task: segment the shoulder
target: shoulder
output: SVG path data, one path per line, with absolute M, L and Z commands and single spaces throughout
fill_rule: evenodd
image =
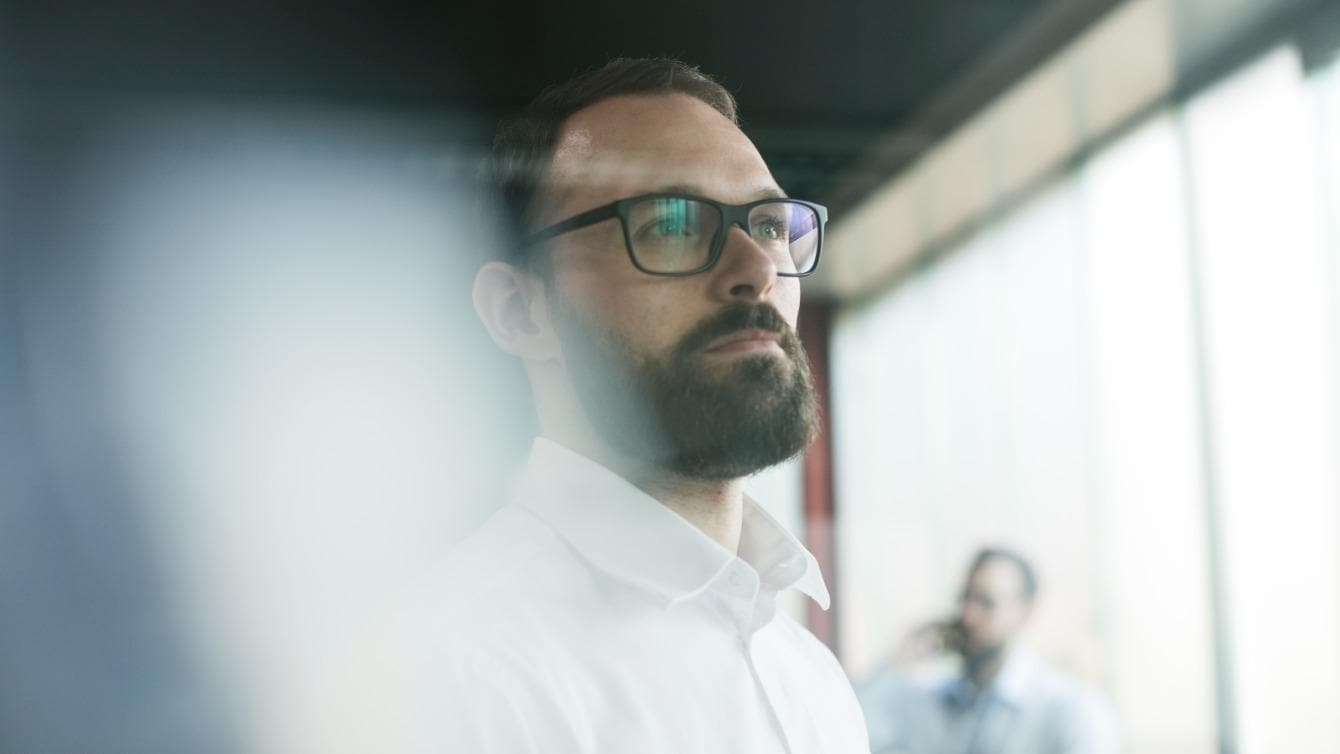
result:
M 851 685 L 832 650 L 808 629 L 790 615 L 780 611 L 769 625 L 775 636 L 788 647 L 790 651 L 800 655 L 829 674 L 839 676 L 844 680 L 844 685 Z
M 806 687 L 821 693 L 835 703 L 845 704 L 850 710 L 859 710 L 858 700 L 850 678 L 831 649 L 806 628 L 789 615 L 779 614 L 770 625 L 773 640 L 777 642 L 787 667 L 782 671 L 798 687 Z
M 1073 677 L 1048 667 L 1039 673 L 1037 689 L 1038 699 L 1062 750 L 1099 754 L 1116 751 L 1116 731 L 1115 716 L 1107 700 L 1095 689 Z
M 544 670 L 552 654 L 546 650 L 554 608 L 583 591 L 582 580 L 592 578 L 582 563 L 547 526 L 523 509 L 508 505 L 437 563 L 413 580 L 390 591 L 361 624 L 344 633 L 339 646 L 323 649 L 324 666 L 314 670 L 300 700 L 311 718 L 295 724 L 310 747 L 292 747 L 295 751 L 345 754 L 362 751 L 414 752 L 435 750 L 442 741 L 454 742 L 447 750 L 531 751 L 525 748 L 473 745 L 502 731 L 521 731 L 534 720 L 521 720 L 519 710 L 545 709 L 532 701 L 543 693 Z
M 1040 662 L 1033 674 L 1033 690 L 1038 698 L 1046 702 L 1051 709 L 1069 713 L 1077 713 L 1096 708 L 1101 698 L 1095 690 L 1077 678 Z
M 543 564 L 565 554 L 563 541 L 541 520 L 522 506 L 511 504 L 500 509 L 477 530 L 455 545 L 443 559 L 411 585 L 411 589 L 419 591 L 448 591 L 463 596 L 470 593 L 487 594 L 501 588 L 523 585 L 540 570 Z
M 479 648 L 520 640 L 516 633 L 546 629 L 557 616 L 584 608 L 600 590 L 598 574 L 546 523 L 522 506 L 510 505 L 495 513 L 481 528 L 455 546 L 447 556 L 388 599 L 383 629 L 409 638 L 418 634 L 429 645 L 440 649 Z

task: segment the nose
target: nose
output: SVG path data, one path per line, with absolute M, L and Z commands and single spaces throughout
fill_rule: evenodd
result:
M 721 255 L 714 270 L 713 288 L 716 296 L 727 301 L 745 301 L 758 302 L 765 301 L 771 296 L 777 281 L 777 262 L 750 235 L 742 226 L 736 225 L 728 228 Z
M 980 608 L 970 601 L 965 601 L 960 610 L 959 620 L 965 629 L 971 629 L 981 622 L 983 616 Z

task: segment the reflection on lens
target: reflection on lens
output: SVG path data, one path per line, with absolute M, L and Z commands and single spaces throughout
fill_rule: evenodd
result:
M 636 261 L 643 269 L 654 272 L 680 272 L 693 270 L 705 265 L 710 254 L 711 244 L 720 223 L 720 216 L 716 208 L 695 200 L 678 197 L 660 197 L 637 203 L 630 210 L 630 241 Z
M 755 242 L 774 256 L 774 260 L 781 272 L 792 274 L 802 274 L 812 271 L 817 258 L 819 218 L 813 209 L 803 204 L 791 201 L 779 201 L 760 205 L 751 210 L 749 219 L 750 233 Z
M 817 261 L 817 253 L 819 246 L 819 218 L 812 208 L 792 202 L 789 206 L 788 238 L 790 255 L 797 273 L 803 273 L 811 271 Z

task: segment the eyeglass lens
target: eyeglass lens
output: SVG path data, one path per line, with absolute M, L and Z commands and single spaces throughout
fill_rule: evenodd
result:
M 700 269 L 708 263 L 714 241 L 722 224 L 722 215 L 717 207 L 692 199 L 676 197 L 655 197 L 633 204 L 628 211 L 628 232 L 632 252 L 640 267 L 650 272 L 676 273 Z M 790 201 L 767 202 L 751 208 L 748 219 L 749 231 L 755 242 L 771 255 L 781 273 L 805 273 L 812 269 L 817 257 L 819 220 L 813 208 Z

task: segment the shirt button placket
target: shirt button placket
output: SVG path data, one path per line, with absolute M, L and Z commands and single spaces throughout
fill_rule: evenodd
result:
M 746 639 L 746 649 L 748 653 L 749 663 L 760 692 L 768 707 L 769 713 L 776 727 L 777 733 L 783 744 L 785 752 L 792 754 L 796 751 L 792 731 L 788 729 L 786 719 L 788 711 L 780 707 L 772 669 L 767 663 L 766 656 L 761 663 L 759 659 L 761 643 L 751 637 Z

